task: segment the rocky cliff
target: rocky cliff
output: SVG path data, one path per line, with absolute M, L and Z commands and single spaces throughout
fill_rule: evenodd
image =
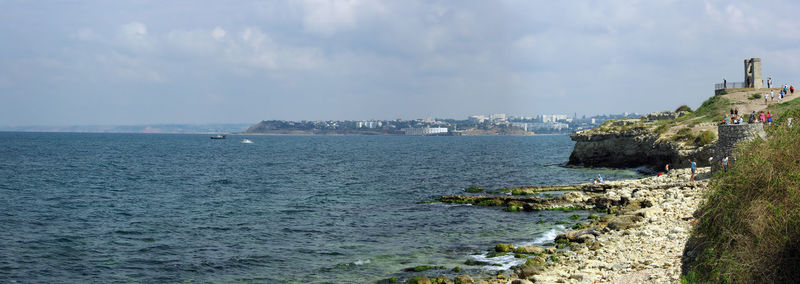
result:
M 708 163 L 707 159 L 713 154 L 713 143 L 709 143 L 699 146 L 691 140 L 696 138 L 689 133 L 689 139 L 671 138 L 666 135 L 658 134 L 656 130 L 658 126 L 666 123 L 661 120 L 652 120 L 645 117 L 641 119 L 634 119 L 615 121 L 605 127 L 577 132 L 571 135 L 571 139 L 576 142 L 572 153 L 569 158 L 568 165 L 591 167 L 634 168 L 643 167 L 658 171 L 663 170 L 666 163 L 670 163 L 673 168 L 688 167 L 690 158 L 696 158 L 699 166 L 706 166 Z

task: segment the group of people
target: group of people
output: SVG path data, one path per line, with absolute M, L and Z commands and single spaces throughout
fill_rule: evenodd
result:
M 755 110 L 753 110 L 748 120 L 748 123 L 764 123 L 771 124 L 773 117 L 770 111 L 764 112 L 762 109 L 757 115 Z M 723 119 L 720 124 L 726 124 L 728 125 L 733 124 L 743 124 L 743 116 L 740 116 L 737 108 L 730 110 L 730 114 L 725 114 Z
M 777 97 L 779 103 L 781 103 L 784 97 L 790 94 L 794 94 L 794 89 L 793 85 L 789 85 L 788 83 L 783 85 L 783 86 L 779 91 L 779 93 Z M 765 106 L 766 105 L 768 105 L 770 101 L 774 102 L 775 98 L 774 90 L 770 90 L 770 94 L 764 93 Z M 767 88 L 771 88 L 771 78 L 767 80 L 768 84 Z
M 694 181 L 697 171 L 697 162 L 696 158 L 689 159 L 691 172 L 690 181 Z M 721 163 L 724 171 L 728 171 L 729 162 L 729 158 L 730 157 L 726 156 L 721 159 Z M 668 173 L 670 170 L 670 164 L 668 163 L 665 167 L 665 171 Z M 709 164 L 713 163 L 714 156 L 708 158 Z
M 741 124 L 742 122 L 742 117 L 740 117 L 738 112 L 738 108 L 734 109 L 730 109 L 730 115 L 725 115 L 721 124 Z

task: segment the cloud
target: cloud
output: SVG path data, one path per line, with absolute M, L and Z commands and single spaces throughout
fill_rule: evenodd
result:
M 157 41 L 148 34 L 147 28 L 143 23 L 137 22 L 130 22 L 132 23 L 125 24 L 120 27 L 117 34 L 117 43 L 132 52 L 139 53 L 155 52 Z
M 326 36 L 332 35 L 340 31 L 352 29 L 357 26 L 359 18 L 365 14 L 385 11 L 382 5 L 379 1 L 349 0 L 304 0 L 300 2 L 305 12 L 303 19 L 303 23 L 306 31 L 315 34 Z
M 211 35 L 214 39 L 219 40 L 223 39 L 225 37 L 226 33 L 226 31 L 220 27 L 218 26 L 211 31 Z

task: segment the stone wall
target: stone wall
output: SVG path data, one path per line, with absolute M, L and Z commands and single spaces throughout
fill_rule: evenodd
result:
M 756 123 L 752 124 L 726 125 L 718 125 L 718 139 L 716 148 L 714 152 L 714 159 L 712 163 L 712 172 L 718 170 L 722 169 L 722 165 L 721 160 L 728 155 L 729 159 L 729 166 L 732 166 L 735 160 L 733 154 L 738 143 L 755 139 L 757 137 L 766 138 L 766 134 L 761 123 Z

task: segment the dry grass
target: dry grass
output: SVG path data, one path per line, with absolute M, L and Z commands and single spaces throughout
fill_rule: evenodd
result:
M 716 173 L 712 181 L 712 190 L 699 211 L 701 216 L 687 245 L 687 251 L 693 251 L 694 255 L 686 255 L 684 266 L 684 282 L 760 283 L 789 282 L 797 281 L 800 270 L 800 148 L 796 144 L 800 139 L 800 124 L 790 129 L 785 122 L 787 117 L 800 117 L 800 107 L 785 112 L 768 130 L 769 136 L 767 140 L 759 139 L 743 145 L 737 150 L 735 163 L 729 171 Z

